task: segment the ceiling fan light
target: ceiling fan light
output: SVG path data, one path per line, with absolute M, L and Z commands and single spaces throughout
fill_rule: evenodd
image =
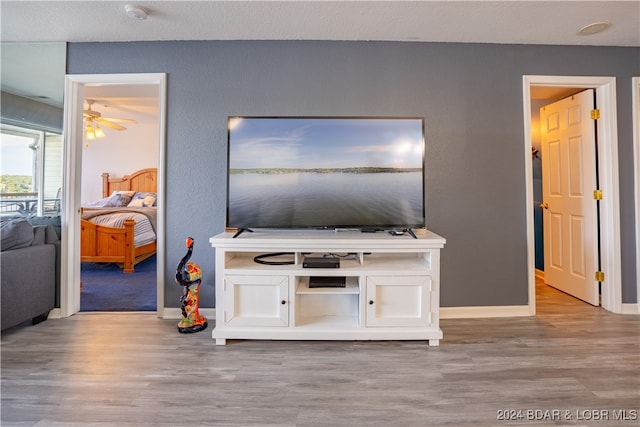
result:
M 94 133 L 96 138 L 101 138 L 105 137 L 105 134 L 103 130 L 100 126 L 96 125 Z
M 95 139 L 96 138 L 96 134 L 92 126 L 87 126 L 85 134 L 86 139 L 91 140 Z

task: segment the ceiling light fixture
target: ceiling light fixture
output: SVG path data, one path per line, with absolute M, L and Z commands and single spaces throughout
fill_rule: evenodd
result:
M 577 35 L 591 35 L 599 33 L 605 30 L 611 26 L 611 23 L 606 21 L 599 22 L 595 22 L 587 25 L 583 27 L 578 31 Z
M 146 20 L 148 15 L 148 13 L 144 8 L 137 6 L 130 5 L 126 5 L 125 8 L 126 15 L 137 20 Z
M 95 139 L 96 137 L 94 129 L 90 126 L 87 126 L 85 134 L 86 138 L 86 139 L 91 140 Z
M 96 138 L 101 138 L 105 137 L 105 134 L 102 128 L 96 123 L 95 128 L 95 134 Z
M 98 138 L 103 138 L 106 136 L 102 128 L 96 123 L 92 120 L 85 121 L 84 133 L 86 141 L 86 146 L 89 147 L 89 141 Z

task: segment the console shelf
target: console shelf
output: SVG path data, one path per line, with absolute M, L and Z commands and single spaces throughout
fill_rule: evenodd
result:
M 437 346 L 443 334 L 439 327 L 440 251 L 444 246 L 445 239 L 427 230 L 416 230 L 416 239 L 407 235 L 394 236 L 384 233 L 337 232 L 324 230 L 293 231 L 256 230 L 233 238 L 233 232 L 222 233 L 209 239 L 216 253 L 216 325 L 211 335 L 218 345 L 225 345 L 227 339 L 324 340 L 427 340 L 431 346 Z M 304 256 L 330 256 L 340 257 L 340 268 L 303 268 Z M 309 287 L 310 277 L 345 277 L 344 287 Z M 283 265 L 265 265 L 254 261 L 255 256 L 280 252 L 288 253 L 273 260 L 281 261 L 289 259 L 292 263 Z

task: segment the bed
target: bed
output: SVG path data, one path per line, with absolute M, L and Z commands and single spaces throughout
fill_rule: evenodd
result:
M 124 273 L 134 273 L 136 264 L 156 254 L 156 243 L 157 209 L 155 205 L 157 190 L 157 168 L 143 169 L 121 178 L 110 178 L 108 173 L 102 173 L 102 200 L 83 206 L 81 221 L 81 262 L 101 262 L 116 263 L 122 268 Z

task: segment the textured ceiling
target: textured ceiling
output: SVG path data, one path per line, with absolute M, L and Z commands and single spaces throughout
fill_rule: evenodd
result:
M 2 90 L 61 106 L 65 62 L 64 53 L 64 42 L 163 40 L 340 40 L 522 44 L 624 46 L 640 46 L 640 1 L 338 1 L 100 1 L 14 1 L 0 0 L 0 39 L 2 43 Z M 590 36 L 576 34 L 581 27 L 597 21 L 608 21 L 613 25 L 604 32 Z M 128 17 L 125 12 L 125 4 L 134 4 L 148 10 L 148 19 L 140 21 Z M 107 94 L 89 94 L 95 98 L 107 102 Z M 110 103 L 125 104 L 124 98 Z M 548 97 L 546 92 L 538 97 Z
M 135 20 L 125 14 L 125 1 L 10 1 L 2 0 L 0 39 L 5 42 L 180 40 L 353 40 L 416 41 L 517 44 L 640 46 L 640 1 L 345 1 L 132 1 L 128 3 L 146 8 L 150 14 L 146 20 Z M 613 26 L 600 34 L 585 36 L 576 34 L 581 27 L 597 21 L 609 21 Z

